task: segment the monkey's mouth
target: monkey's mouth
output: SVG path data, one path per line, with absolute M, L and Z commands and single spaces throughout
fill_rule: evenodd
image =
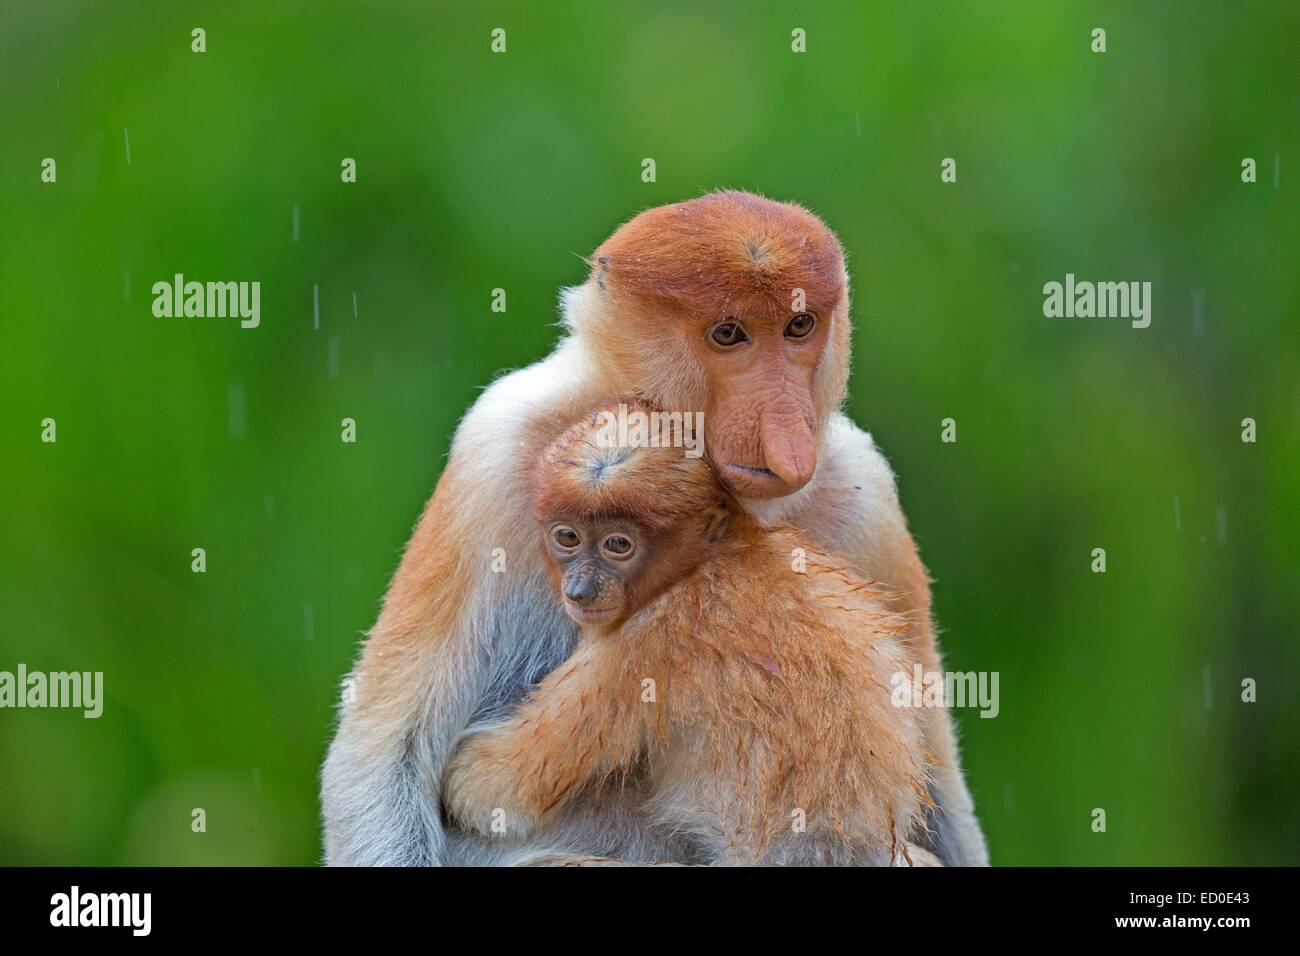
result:
M 738 497 L 761 499 L 779 498 L 790 494 L 795 490 L 774 472 L 766 467 L 756 467 L 732 463 L 724 463 L 722 479 Z
M 726 467 L 748 475 L 779 480 L 775 473 L 769 469 L 749 466 L 733 463 L 728 463 Z
M 564 603 L 565 610 L 574 621 L 580 624 L 588 624 L 607 623 L 617 618 L 620 609 L 616 606 L 600 608 L 594 607 L 584 607 L 566 599 Z

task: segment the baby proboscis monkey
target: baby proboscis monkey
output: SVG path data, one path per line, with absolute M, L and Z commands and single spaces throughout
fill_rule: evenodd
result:
M 905 621 L 885 608 L 879 591 L 791 527 L 763 528 L 732 501 L 703 458 L 686 456 L 680 448 L 619 446 L 613 439 L 613 405 L 585 417 L 544 450 L 536 469 L 534 505 L 553 582 L 565 609 L 581 626 L 581 641 L 570 658 L 542 681 L 510 718 L 469 734 L 450 760 L 444 779 L 443 805 L 462 825 L 505 838 L 543 835 L 556 810 L 588 787 L 634 774 L 651 825 L 688 839 L 700 863 L 885 865 L 905 860 L 927 803 L 927 756 L 916 711 L 891 704 L 890 677 L 911 671 L 914 655 L 898 640 Z M 653 417 L 655 409 L 633 402 L 632 409 Z

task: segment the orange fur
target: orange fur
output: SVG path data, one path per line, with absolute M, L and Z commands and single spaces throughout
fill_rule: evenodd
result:
M 658 532 L 650 562 L 672 562 L 676 578 L 617 627 L 586 627 L 576 653 L 540 685 L 511 721 L 469 738 L 448 764 L 445 804 L 461 820 L 488 831 L 494 810 L 504 810 L 511 833 L 524 833 L 583 790 L 615 774 L 639 771 L 651 814 L 662 826 L 689 830 L 730 863 L 800 860 L 800 839 L 812 838 L 876 852 L 875 859 L 889 859 L 918 826 L 926 794 L 927 755 L 916 715 L 891 705 L 889 677 L 910 671 L 914 657 L 896 640 L 905 622 L 886 608 L 878 591 L 789 527 L 765 530 L 740 512 L 721 541 L 709 547 L 701 534 L 700 515 L 728 496 L 703 461 L 684 458 L 679 450 L 646 448 L 601 449 L 592 439 L 594 415 L 570 429 L 541 455 L 536 509 L 540 520 L 620 515 Z M 791 814 L 806 813 L 808 834 L 791 834 Z M 791 564 L 802 549 L 807 573 L 795 573 Z M 646 687 L 654 687 L 654 702 L 645 701 Z
M 889 585 L 881 600 L 906 620 L 904 642 L 929 670 L 942 666 L 930 616 L 929 581 L 899 506 L 891 473 L 868 437 L 838 416 L 849 374 L 850 332 L 847 276 L 834 235 L 808 210 L 748 194 L 719 193 L 643 213 L 622 227 L 593 255 L 587 283 L 565 294 L 565 322 L 570 334 L 547 359 L 494 381 L 461 422 L 446 470 L 414 531 L 354 673 L 356 698 L 346 702 L 321 780 L 326 857 L 337 864 L 419 864 L 489 858 L 487 841 L 450 848 L 438 814 L 439 783 L 446 758 L 488 694 L 505 648 L 532 648 L 573 626 L 557 614 L 545 619 L 553 601 L 530 516 L 529 492 L 535 459 L 550 438 L 600 400 L 626 391 L 671 410 L 706 410 L 706 454 L 757 466 L 765 463 L 764 423 L 770 438 L 806 422 L 828 462 L 799 494 L 765 500 L 757 493 L 740 502 L 762 522 L 788 521 L 825 548 L 843 554 L 858 573 Z M 960 770 L 953 729 L 945 710 L 922 714 L 943 818 L 959 824 L 958 858 L 987 859 Z M 765 350 L 745 367 L 725 369 L 701 344 L 708 323 L 732 312 L 748 315 Z M 803 365 L 779 354 L 781 326 L 794 289 L 803 288 L 818 319 L 816 353 Z M 573 837 L 635 854 L 646 849 L 611 835 L 639 833 L 639 821 L 621 821 L 612 805 L 593 798 Z M 509 573 L 497 575 L 489 565 L 494 548 L 509 554 Z M 787 444 L 774 449 L 789 464 L 808 450 Z
M 626 475 L 631 468 L 639 475 L 642 469 L 636 459 L 639 449 L 604 447 L 597 438 L 599 411 L 617 411 L 621 404 L 628 412 L 653 413 L 653 406 L 632 398 L 608 403 L 562 433 L 539 457 L 535 478 L 534 513 L 540 522 L 548 516 L 593 519 L 599 517 L 628 516 L 655 530 L 664 530 L 700 514 L 700 502 L 710 497 L 720 502 L 727 496 L 700 460 L 686 458 L 679 449 L 660 449 L 667 453 L 657 456 L 659 470 L 648 483 L 613 480 L 593 480 L 593 476 Z
M 808 310 L 827 314 L 837 306 L 845 290 L 842 252 L 836 236 L 814 215 L 796 204 L 774 202 L 746 192 L 723 190 L 693 200 L 646 210 L 615 232 L 592 256 L 597 277 L 618 296 L 666 306 L 683 318 L 714 317 L 734 313 L 779 318 L 791 315 L 790 291 L 797 287 L 805 290 Z

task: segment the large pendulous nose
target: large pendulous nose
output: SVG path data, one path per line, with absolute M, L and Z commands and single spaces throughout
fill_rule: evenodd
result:
M 580 606 L 585 607 L 591 604 L 595 599 L 598 593 L 598 588 L 595 580 L 586 574 L 566 581 L 564 587 L 564 594 L 567 599 Z
M 760 437 L 766 466 L 793 490 L 803 487 L 813 476 L 817 462 L 817 449 L 816 438 L 803 412 L 793 403 L 784 406 L 766 410 L 760 424 Z

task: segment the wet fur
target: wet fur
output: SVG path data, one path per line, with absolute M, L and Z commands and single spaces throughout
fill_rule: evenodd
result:
M 916 713 L 890 704 L 890 676 L 910 672 L 913 658 L 898 639 L 905 621 L 884 609 L 879 592 L 824 554 L 810 551 L 803 574 L 792 570 L 793 555 L 813 546 L 794 528 L 764 529 L 740 514 L 723 540 L 701 562 L 614 630 L 589 627 L 573 656 L 547 677 L 513 717 L 467 738 L 452 757 L 444 781 L 444 800 L 455 817 L 490 836 L 497 813 L 512 837 L 547 836 L 547 824 L 592 787 L 625 787 L 630 773 L 649 831 L 692 847 L 692 860 L 718 864 L 889 865 L 921 828 L 928 762 Z M 666 469 L 627 480 L 643 506 L 652 488 L 682 506 L 682 485 Z M 706 509 L 721 492 L 709 487 L 695 490 L 691 504 Z M 688 524 L 681 550 L 700 551 L 704 542 Z M 681 471 L 709 471 L 702 463 L 678 462 Z M 572 501 L 575 490 L 565 487 L 550 500 Z M 792 814 L 806 814 L 806 830 L 794 830 Z M 610 503 L 634 513 L 617 495 Z M 649 680 L 654 692 L 651 702 L 643 696 Z
M 709 383 L 690 355 L 664 334 L 668 302 L 635 309 L 642 297 L 620 292 L 609 272 L 612 263 L 594 262 L 590 280 L 562 295 L 566 336 L 545 360 L 496 380 L 470 409 L 458 429 L 447 467 L 412 536 L 353 674 L 355 697 L 342 703 L 337 732 L 321 773 L 326 862 L 351 865 L 395 865 L 525 863 L 568 852 L 617 857 L 633 862 L 666 859 L 692 863 L 692 848 L 675 835 L 661 837 L 645 825 L 638 800 L 620 785 L 589 793 L 538 840 L 495 841 L 445 825 L 440 813 L 439 784 L 444 763 L 474 720 L 500 715 L 577 641 L 577 632 L 554 601 L 527 508 L 530 467 L 547 439 L 603 398 L 630 390 L 667 408 L 706 408 Z M 846 555 L 861 575 L 889 585 L 889 609 L 906 617 L 904 641 L 929 669 L 941 665 L 930 616 L 929 583 L 898 503 L 892 472 L 870 439 L 839 413 L 849 371 L 848 285 L 841 261 L 838 299 L 825 316 L 833 328 L 814 383 L 819 445 L 818 469 L 808 485 L 784 499 L 740 503 L 762 524 L 788 523 L 802 529 L 826 550 Z M 932 845 L 945 863 L 987 864 L 987 853 L 962 776 L 951 721 L 942 709 L 922 713 L 927 750 L 934 754 Z M 770 209 L 750 226 L 798 234 L 810 213 L 775 202 L 790 213 Z M 507 551 L 507 573 L 491 571 L 493 547 Z

